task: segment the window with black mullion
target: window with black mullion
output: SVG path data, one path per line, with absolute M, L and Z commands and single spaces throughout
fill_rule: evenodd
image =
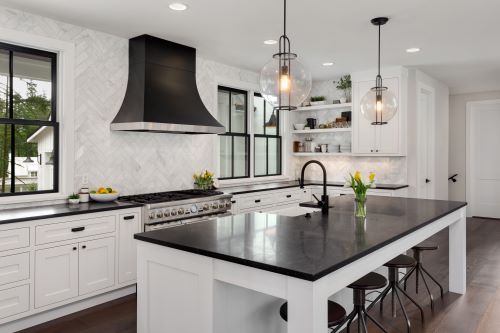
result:
M 58 143 L 59 125 L 56 118 L 56 96 L 57 90 L 56 81 L 57 55 L 54 53 L 2 43 L 0 43 L 0 196 L 58 192 Z M 47 150 L 49 146 L 51 149 L 41 154 L 40 151 Z
M 281 147 L 280 124 L 280 114 L 279 110 L 275 110 L 259 93 L 254 93 L 254 176 L 257 177 L 281 175 Z
M 247 92 L 240 90 L 224 87 L 219 87 L 218 94 L 218 118 L 226 129 L 226 133 L 220 135 L 220 172 L 219 179 L 226 179 L 249 178 L 249 138 L 247 122 L 248 118 L 248 99 Z

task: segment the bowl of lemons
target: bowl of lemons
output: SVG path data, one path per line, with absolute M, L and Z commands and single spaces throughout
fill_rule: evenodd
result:
M 115 190 L 110 187 L 99 187 L 98 189 L 90 192 L 90 198 L 95 201 L 100 202 L 108 202 L 113 201 L 117 199 L 119 195 L 118 191 Z

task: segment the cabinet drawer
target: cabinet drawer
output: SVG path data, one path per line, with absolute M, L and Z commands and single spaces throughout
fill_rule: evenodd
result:
M 17 229 L 4 230 L 0 231 L 0 251 L 4 251 L 9 250 L 26 247 L 30 246 L 29 228 L 21 228 Z
M 29 278 L 30 257 L 29 253 L 23 253 L 19 254 L 0 257 L 0 285 L 18 281 L 24 280 Z
M 254 208 L 271 205 L 276 201 L 271 195 L 262 195 L 260 196 L 254 196 L 240 199 L 238 202 L 238 207 L 240 210 L 244 210 Z
M 113 232 L 115 231 L 115 216 L 106 216 L 91 219 L 87 219 L 39 226 L 36 227 L 36 245 L 49 243 L 96 235 Z
M 29 310 L 29 284 L 21 286 L 4 290 L 0 290 L 0 318 L 4 318 L 18 314 Z

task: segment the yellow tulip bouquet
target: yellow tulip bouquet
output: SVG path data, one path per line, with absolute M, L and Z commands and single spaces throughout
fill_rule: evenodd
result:
M 199 174 L 197 173 L 193 174 L 194 184 L 195 184 L 195 188 L 199 189 L 204 190 L 212 189 L 214 181 L 214 173 L 211 172 L 207 170 L 205 170 L 205 171 Z
M 354 175 L 350 174 L 350 176 L 346 183 L 346 187 L 350 187 L 353 189 L 355 196 L 355 217 L 366 217 L 366 195 L 369 188 L 375 188 L 375 174 L 372 172 L 369 174 L 367 182 L 363 181 L 362 176 L 360 171 L 356 171 Z

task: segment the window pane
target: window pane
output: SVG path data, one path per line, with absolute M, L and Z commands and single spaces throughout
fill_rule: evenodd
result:
M 49 120 L 51 115 L 52 69 L 51 59 L 49 58 L 21 53 L 14 53 L 13 60 L 13 67 L 14 75 L 13 82 L 14 98 L 13 102 L 14 114 L 14 118 L 23 119 Z
M 233 177 L 244 177 L 248 176 L 248 162 L 247 137 L 234 136 L 234 172 Z
M 280 140 L 277 138 L 268 138 L 268 174 L 272 175 L 280 173 Z
M 231 132 L 236 133 L 246 133 L 246 128 L 245 124 L 246 118 L 246 93 L 231 92 Z
M 219 178 L 228 178 L 232 177 L 232 172 L 231 168 L 232 164 L 232 137 L 230 136 L 220 136 L 220 173 Z
M 254 96 L 254 113 L 253 117 L 254 119 L 253 123 L 254 131 L 255 134 L 264 134 L 264 109 L 265 101 L 263 97 L 258 96 Z
M 273 111 L 273 107 L 268 104 L 267 103 L 266 112 L 266 135 L 277 135 L 278 129 L 278 112 L 280 111 Z M 273 121 L 269 121 L 272 119 L 273 117 Z
M 267 164 L 266 157 L 266 138 L 262 137 L 255 137 L 255 145 L 254 168 L 254 172 L 256 176 L 259 176 L 266 175 L 266 162 Z
M 7 100 L 8 92 L 8 88 L 9 66 L 9 52 L 2 50 L 0 50 L 0 117 L 5 118 L 9 118 L 8 111 L 8 98 Z
M 15 153 L 15 175 L 16 179 L 15 184 L 15 192 L 27 192 L 47 190 L 54 190 L 54 165 L 55 161 L 54 150 L 54 128 L 46 126 L 33 126 L 15 125 L 15 140 L 16 144 Z
M 221 124 L 225 127 L 227 132 L 231 131 L 230 130 L 229 126 L 230 94 L 228 91 L 220 90 L 218 92 L 218 114 L 217 118 Z
M 1 124 L 0 127 L 0 193 L 9 193 L 11 188 L 10 165 L 10 160 L 11 144 L 10 146 L 11 138 L 11 125 L 5 125 Z

